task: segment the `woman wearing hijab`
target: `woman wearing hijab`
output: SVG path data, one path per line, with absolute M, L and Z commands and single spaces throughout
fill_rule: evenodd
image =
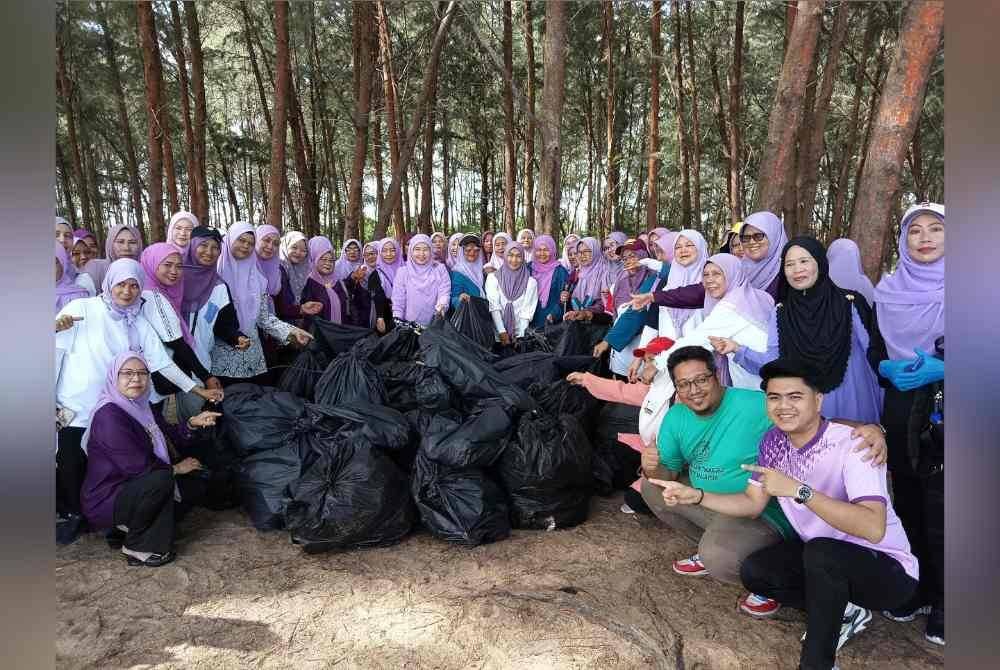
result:
M 181 459 L 174 454 L 150 405 L 150 372 L 144 357 L 134 352 L 126 352 L 116 356 L 110 364 L 88 428 L 82 440 L 88 459 L 80 496 L 83 514 L 93 529 L 111 531 L 108 536 L 109 543 L 121 543 L 121 550 L 130 566 L 161 567 L 174 559 L 173 545 L 175 521 L 204 495 L 205 484 L 197 478 L 187 475 L 203 466 L 193 458 Z M 189 436 L 191 431 L 214 425 L 219 412 L 203 412 L 186 420 L 171 436 L 174 441 Z
M 309 260 L 308 241 L 304 234 L 299 231 L 289 231 L 282 238 L 280 244 L 278 272 L 280 277 L 281 288 L 273 298 L 276 315 L 282 320 L 300 326 L 302 319 L 319 313 L 323 307 L 320 303 L 301 300 L 312 265 Z
M 534 241 L 536 236 L 534 230 L 527 228 L 523 228 L 517 234 L 516 240 L 525 253 L 526 261 L 529 264 L 533 258 L 533 249 Z
M 660 258 L 669 258 L 671 262 L 664 262 L 661 267 L 668 272 L 656 290 L 667 291 L 677 287 L 690 285 L 703 279 L 703 270 L 709 256 L 707 242 L 699 232 L 691 229 L 686 229 L 675 233 L 671 232 L 657 238 L 657 246 L 661 251 Z M 646 322 L 647 327 L 641 340 L 643 344 L 655 337 L 666 337 L 672 340 L 676 340 L 698 325 L 702 319 L 703 309 L 690 309 L 659 307 L 655 309 L 650 308 Z
M 603 295 L 606 305 L 606 309 L 613 312 L 615 308 L 613 305 L 611 295 L 614 291 L 618 278 L 623 274 L 624 264 L 619 254 L 619 249 L 627 243 L 628 239 L 624 232 L 618 231 L 612 231 L 604 241 L 602 248 L 604 256 L 607 260 L 608 264 L 608 276 L 607 281 L 608 291 Z
M 145 280 L 145 274 L 139 264 L 131 259 L 120 259 L 111 264 L 105 274 L 103 293 L 99 296 L 74 300 L 65 305 L 55 319 L 56 341 L 56 390 L 58 431 L 57 468 L 57 512 L 61 518 L 62 540 L 73 541 L 80 527 L 80 490 L 86 466 L 86 457 L 79 445 L 89 423 L 110 364 L 118 354 L 130 351 L 143 353 L 152 372 L 158 372 L 183 391 L 196 393 L 206 400 L 217 401 L 223 396 L 220 391 L 201 388 L 174 363 L 156 331 L 143 315 L 141 294 Z
M 874 306 L 874 287 L 871 281 L 864 273 L 861 260 L 860 250 L 855 242 L 847 238 L 839 238 L 830 244 L 827 251 L 830 278 L 838 287 L 854 292 L 863 296 L 870 306 Z
M 349 276 L 357 270 L 363 263 L 361 256 L 361 244 L 359 240 L 355 239 L 348 239 L 342 247 L 339 259 L 335 257 L 334 276 L 337 281 Z
M 181 210 L 175 213 L 170 219 L 167 230 L 166 241 L 180 249 L 182 254 L 186 254 L 194 228 L 198 227 L 200 224 L 196 216 L 190 212 Z
M 493 248 L 493 243 L 494 231 L 483 231 L 480 237 L 482 245 L 482 258 L 484 259 L 484 263 L 492 258 Z
M 560 260 L 560 265 L 571 275 L 577 270 L 577 248 L 580 240 L 579 235 L 571 234 L 564 237 L 562 254 Z M 570 281 L 573 281 L 571 277 Z
M 488 275 L 484 283 L 484 290 L 490 305 L 490 309 L 499 342 L 504 345 L 510 345 L 518 338 L 523 336 L 534 315 L 538 302 L 538 286 L 524 260 L 524 253 L 519 244 L 515 243 L 507 246 L 504 265 L 495 273 Z
M 474 235 L 465 235 L 460 241 L 460 255 L 454 264 L 450 272 L 451 289 L 450 294 L 450 302 L 452 309 L 458 309 L 461 302 L 466 301 L 471 297 L 484 298 L 484 283 L 483 262 L 479 239 Z
M 69 281 L 86 289 L 91 297 L 96 294 L 96 286 L 89 276 L 81 273 L 78 269 L 77 265 L 72 262 L 74 254 L 75 234 L 70 224 L 64 218 L 56 216 L 55 221 L 55 232 L 56 242 L 62 246 L 66 253 L 69 262 L 65 265 L 63 274 L 68 276 Z
M 670 232 L 666 227 L 657 227 L 649 231 L 648 238 L 648 247 L 651 247 L 657 240 L 657 239 L 666 235 Z
M 279 342 L 295 342 L 304 347 L 312 338 L 308 333 L 279 319 L 270 312 L 268 305 L 267 281 L 257 268 L 254 227 L 249 222 L 238 222 L 229 228 L 223 239 L 222 248 L 217 265 L 218 276 L 228 285 L 237 315 L 240 329 L 250 340 L 249 345 L 242 349 L 217 339 L 211 355 L 213 376 L 218 377 L 224 386 L 238 382 L 266 381 L 267 369 L 259 329 Z
M 70 261 L 77 273 L 82 273 L 84 266 L 94 257 L 91 251 L 91 247 L 87 242 L 86 231 L 74 231 L 70 253 Z M 84 273 L 84 276 L 90 277 Z
M 530 271 L 538 286 L 538 295 L 539 301 L 530 325 L 536 329 L 542 329 L 547 324 L 561 322 L 567 305 L 561 303 L 560 298 L 563 291 L 568 285 L 569 273 L 561 264 L 557 254 L 557 249 L 554 239 L 547 235 L 541 235 L 535 238 Z
M 633 360 L 632 351 L 639 343 L 645 320 L 645 316 L 642 312 L 631 310 L 629 306 L 632 293 L 651 291 L 657 275 L 639 263 L 649 255 L 644 243 L 638 240 L 632 240 L 616 251 L 620 252 L 624 268 L 616 283 L 613 299 L 615 322 L 605 335 L 604 339 L 595 346 L 593 353 L 594 358 L 601 356 L 610 348 L 612 351 L 610 359 L 610 370 L 616 375 L 623 377 L 628 376 L 628 369 Z
M 335 289 L 337 282 L 334 261 L 334 249 L 329 239 L 324 236 L 315 236 L 309 240 L 310 273 L 307 279 L 303 293 L 303 299 L 312 302 L 319 302 L 324 308 L 316 315 L 320 318 L 336 323 L 342 323 L 344 310 L 340 295 Z M 312 319 L 307 317 L 304 324 L 311 325 Z
M 892 475 L 894 505 L 921 566 L 919 592 L 914 602 L 898 610 L 883 612 L 896 621 L 910 621 L 920 614 L 928 614 L 925 637 L 935 644 L 944 644 L 944 485 L 943 462 L 918 435 L 927 422 L 921 420 L 917 399 L 922 398 L 933 404 L 936 394 L 944 391 L 938 384 L 944 379 L 943 343 L 945 312 L 945 211 L 943 205 L 925 202 L 910 207 L 902 217 L 898 242 L 899 262 L 894 272 L 882 278 L 874 292 L 877 319 L 888 352 L 879 365 L 879 373 L 892 384 L 886 388 L 882 419 L 889 451 L 888 467 Z M 918 426 L 915 436 L 910 434 L 913 424 Z M 920 457 L 915 464 L 911 452 Z M 941 354 L 935 354 L 941 340 Z
M 65 305 L 74 300 L 92 296 L 88 289 L 74 281 L 68 269 L 69 263 L 65 248 L 57 241 L 55 245 L 55 263 L 56 293 L 55 310 L 57 314 Z
M 420 233 L 412 237 L 409 243 L 407 262 L 396 274 L 393 286 L 392 305 L 394 319 L 415 322 L 424 326 L 429 325 L 435 315 L 443 315 L 448 308 L 451 289 L 448 272 L 444 265 L 432 259 L 431 239 L 427 236 Z
M 585 237 L 578 242 L 577 253 L 578 268 L 572 290 L 560 294 L 561 301 L 570 305 L 571 309 L 564 314 L 564 320 L 579 320 L 592 321 L 598 314 L 609 320 L 602 295 L 608 292 L 608 261 L 601 252 L 600 242 L 594 237 Z
M 465 233 L 458 232 L 451 235 L 448 240 L 448 254 L 445 263 L 450 272 L 459 256 L 461 251 L 460 246 L 460 241 L 465 237 Z
M 89 258 L 97 258 L 100 252 L 97 242 L 96 236 L 88 230 L 82 228 L 74 230 L 74 238 L 79 238 L 84 240 L 90 251 Z
M 74 232 L 71 225 L 62 217 L 55 216 L 55 240 L 62 245 L 69 255 L 72 251 Z
M 878 423 L 883 400 L 876 369 L 883 346 L 870 309 L 862 296 L 838 287 L 831 281 L 825 250 L 819 241 L 810 237 L 796 237 L 786 244 L 781 256 L 783 270 L 779 290 L 779 304 L 769 319 L 767 347 L 761 349 L 735 339 L 717 339 L 713 343 L 720 354 L 734 354 L 733 361 L 754 374 L 767 363 L 780 357 L 801 360 L 823 372 L 817 381 L 824 396 L 823 409 L 825 415 L 865 423 Z
M 513 243 L 511 236 L 506 233 L 499 232 L 494 235 L 492 243 L 492 253 L 488 261 L 484 262 L 484 273 L 491 273 L 497 271 L 505 263 L 506 251 L 507 247 Z
M 741 262 L 744 266 L 744 272 L 752 286 L 768 292 L 773 298 L 777 299 L 780 274 L 781 252 L 787 242 L 787 237 L 780 219 L 771 212 L 762 211 L 751 214 L 742 224 L 740 236 L 745 252 Z M 699 283 L 666 291 L 660 291 L 653 294 L 638 295 L 633 301 L 633 306 L 640 309 L 653 302 L 662 307 L 698 309 L 704 305 L 704 286 Z
M 369 293 L 374 306 L 376 320 L 375 327 L 377 331 L 384 334 L 394 329 L 395 324 L 392 312 L 392 305 L 391 298 L 393 291 L 396 273 L 403 261 L 398 243 L 392 238 L 387 237 L 376 243 L 377 256 L 376 261 L 376 271 L 369 274 L 368 283 Z
M 447 258 L 448 240 L 444 233 L 436 231 L 430 236 L 433 260 L 440 263 L 446 263 Z
M 84 270 L 93 280 L 95 287 L 103 286 L 104 277 L 110 265 L 118 259 L 127 258 L 138 261 L 142 250 L 141 237 L 138 230 L 125 224 L 120 224 L 113 227 L 108 233 L 105 243 L 105 258 L 96 258 L 88 262 Z
M 658 229 L 664 231 L 663 235 L 656 236 L 655 242 L 648 246 L 652 257 L 643 259 L 639 262 L 647 268 L 657 273 L 659 278 L 664 280 L 668 277 L 674 256 L 674 248 L 679 233 L 667 231 L 666 229 Z M 659 282 L 654 290 L 664 290 L 659 284 L 666 282 Z

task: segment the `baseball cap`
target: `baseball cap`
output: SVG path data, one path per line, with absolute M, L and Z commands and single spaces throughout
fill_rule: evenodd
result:
M 663 336 L 652 339 L 645 347 L 633 349 L 633 355 L 636 357 L 644 357 L 648 355 L 654 356 L 664 352 L 674 345 L 674 340 Z

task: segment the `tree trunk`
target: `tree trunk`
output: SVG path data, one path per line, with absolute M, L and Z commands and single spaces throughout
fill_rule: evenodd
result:
M 659 105 L 660 95 L 659 74 L 662 63 L 661 16 L 662 12 L 662 4 L 660 0 L 653 0 L 651 7 L 650 38 L 651 49 L 650 64 L 650 98 L 647 183 L 646 216 L 646 229 L 650 230 L 657 227 L 658 185 L 658 171 L 660 162 L 659 149 Z M 683 113 L 682 108 L 678 115 L 679 120 Z M 680 66 L 678 61 L 678 72 Z
M 451 188 L 451 180 L 449 143 L 450 139 L 449 135 L 448 116 L 446 107 L 442 112 L 441 136 L 442 150 L 442 221 L 445 228 L 449 228 L 451 204 L 450 200 Z
M 819 163 L 824 151 L 824 137 L 828 112 L 841 56 L 846 39 L 849 15 L 848 3 L 842 2 L 838 7 L 835 18 L 822 79 L 812 112 L 811 132 L 801 147 L 796 191 L 799 197 L 797 219 L 802 230 L 812 221 L 818 182 Z
M 691 166 L 692 214 L 695 228 L 701 229 L 700 170 L 701 145 L 700 140 L 700 123 L 698 105 L 698 79 L 695 66 L 695 59 L 693 43 L 694 26 L 692 17 L 691 0 L 687 0 L 686 5 L 688 58 L 691 87 L 691 107 L 692 119 L 691 150 L 690 154 Z
M 216 153 L 225 184 L 229 203 L 234 213 L 235 220 L 242 220 L 241 214 L 236 192 L 230 170 L 226 159 L 218 142 L 213 142 Z
M 390 169 L 390 180 L 401 180 L 403 176 L 400 167 L 400 153 L 396 101 L 397 97 L 396 85 L 392 62 L 391 40 L 387 15 L 382 0 L 377 0 L 376 7 L 383 77 L 384 115 L 389 143 Z M 397 235 L 401 240 L 405 224 L 403 216 L 402 197 L 391 210 L 392 221 Z
M 437 75 L 441 52 L 457 7 L 457 0 L 450 0 L 442 19 L 439 24 L 432 44 L 428 63 L 425 67 L 420 98 L 417 102 L 413 118 L 406 132 L 405 142 L 401 149 L 399 175 L 405 174 L 411 160 L 432 87 L 431 82 Z M 380 222 L 388 221 L 388 211 L 398 206 L 401 194 L 401 179 L 395 175 L 390 183 L 386 199 L 386 209 L 380 216 Z M 402 239 L 404 231 L 397 228 L 398 239 Z
M 535 66 L 534 43 L 531 0 L 526 0 L 524 6 L 524 35 L 527 64 L 527 79 L 528 115 L 525 133 L 524 182 L 524 211 L 525 227 L 535 229 L 534 181 L 535 139 L 536 130 L 535 123 Z M 513 94 L 513 85 L 510 90 Z
M 736 3 L 736 13 L 733 46 L 733 59 L 728 77 L 729 91 L 729 148 L 730 168 L 729 173 L 730 209 L 733 222 L 742 221 L 744 214 L 742 162 L 742 119 L 741 104 L 743 75 L 742 70 L 744 41 L 743 37 L 745 2 L 742 0 Z
M 429 97 L 426 113 L 427 117 L 424 128 L 423 164 L 421 174 L 420 196 L 421 202 L 418 223 L 418 232 L 429 235 L 432 231 L 433 207 L 433 167 L 435 128 L 435 113 L 438 83 L 436 75 L 432 82 L 432 90 Z M 437 17 L 440 22 L 444 6 L 443 2 L 439 2 L 437 8 Z M 443 226 L 446 231 L 448 227 L 447 218 L 443 222 Z
M 384 202 L 384 181 L 383 152 L 381 122 L 381 114 L 376 105 L 373 109 L 374 113 L 371 122 L 371 139 L 376 188 L 375 198 L 376 206 L 376 218 L 380 220 Z M 386 229 L 376 225 L 376 233 L 386 235 Z
M 64 195 L 66 215 L 71 225 L 75 229 L 78 227 L 77 222 L 77 216 L 72 196 L 72 188 L 69 175 L 61 145 L 58 141 L 56 144 L 56 161 L 60 183 Z
M 504 137 L 505 146 L 504 151 L 504 224 L 509 234 L 513 234 L 515 229 L 515 198 L 517 161 L 514 142 L 514 113 L 512 83 L 513 67 L 512 4 L 511 0 L 505 0 L 503 4 L 503 48 L 505 75 L 503 85 Z
M 491 221 L 489 213 L 490 191 L 491 182 L 490 177 L 490 160 L 491 147 L 486 138 L 479 146 L 479 148 L 480 196 L 479 208 L 480 216 L 480 226 L 481 230 L 486 230 L 491 229 L 490 224 Z M 481 137 L 487 138 L 488 134 L 485 128 L 480 128 L 479 133 Z M 509 235 L 512 231 L 507 231 Z
M 724 106 L 718 60 L 718 49 L 715 39 L 708 39 L 708 57 L 713 93 L 713 104 L 716 126 L 719 134 L 721 151 L 725 164 L 727 178 L 726 179 L 727 203 L 730 210 L 730 221 L 736 221 L 735 214 L 732 207 L 732 189 L 729 177 L 731 172 L 732 164 L 729 148 L 729 130 L 726 118 L 726 110 Z M 717 21 L 715 6 L 715 2 L 709 2 L 708 5 L 711 16 L 711 21 L 714 25 Z
M 285 161 L 289 92 L 291 76 L 289 55 L 288 4 L 282 0 L 274 0 L 274 24 L 276 54 L 275 83 L 273 102 L 273 125 L 271 135 L 271 152 L 267 194 L 268 206 L 267 223 L 282 231 L 282 194 L 287 189 Z M 289 205 L 293 204 L 289 196 Z
M 207 110 L 204 79 L 204 66 L 200 28 L 195 1 L 186 0 L 184 14 L 187 29 L 191 66 L 191 87 L 194 98 L 194 116 L 193 120 L 195 181 L 198 185 L 198 199 L 193 205 L 195 214 L 203 225 L 209 225 L 209 204 L 206 155 Z
M 895 55 L 887 75 L 867 153 L 864 170 L 858 189 L 851 221 L 851 236 L 861 249 L 864 270 L 873 281 L 877 281 L 881 264 L 881 246 L 892 204 L 898 197 L 902 164 L 921 110 L 931 65 L 939 45 L 943 24 L 943 4 L 934 1 L 914 0 L 906 9 Z
M 67 74 L 62 41 L 62 30 L 57 30 L 57 83 L 64 105 L 70 149 L 70 155 L 74 180 L 77 186 L 81 204 L 81 210 L 84 226 L 90 230 L 94 230 L 94 219 L 89 196 L 77 134 L 76 121 L 76 109 L 75 97 L 72 84 Z
M 691 224 L 690 155 L 685 116 L 685 98 L 681 43 L 681 20 L 678 0 L 671 0 L 671 9 L 674 20 L 674 34 L 673 47 L 675 67 L 675 80 L 673 84 L 677 107 L 676 118 L 680 176 L 681 180 L 681 215 L 679 224 L 681 228 L 688 228 Z M 658 100 L 654 99 L 652 104 L 658 106 Z
M 161 94 L 161 67 L 153 11 L 150 1 L 138 1 L 137 6 L 139 37 L 142 51 L 148 125 L 147 140 L 149 175 L 147 182 L 149 197 L 149 208 L 150 234 L 152 239 L 158 240 L 164 239 L 165 231 L 163 211 L 163 146 L 162 137 L 164 129 L 160 121 L 162 111 Z
M 601 239 L 614 227 L 617 208 L 620 175 L 619 158 L 616 151 L 616 103 L 615 46 L 614 3 L 610 0 L 603 0 L 603 22 L 602 26 L 603 56 L 606 62 L 606 83 L 605 102 L 606 124 L 606 187 L 600 227 Z
M 273 125 L 262 76 L 253 44 L 251 17 L 247 2 L 242 1 L 240 5 L 244 20 L 244 37 L 248 54 L 258 91 L 262 111 L 269 135 L 272 131 Z
M 183 29 L 177 1 L 171 0 L 170 5 L 174 41 L 172 51 L 177 65 L 180 89 L 181 117 L 185 139 L 184 145 L 185 165 L 188 180 L 189 202 L 188 208 L 193 212 L 195 205 L 199 198 L 198 190 L 199 185 L 195 177 L 194 137 L 191 119 L 189 96 L 189 84 L 185 54 Z
M 288 118 L 293 140 L 293 155 L 295 170 L 298 179 L 303 213 L 303 222 L 306 235 L 310 237 L 319 235 L 319 202 L 316 184 L 316 176 L 315 159 L 306 151 L 310 146 L 309 137 L 305 127 L 305 121 L 298 92 L 293 81 L 291 81 L 289 91 L 290 112 Z
M 107 7 L 105 3 L 101 2 L 98 7 L 103 37 L 104 50 L 116 99 L 116 106 L 124 144 L 126 163 L 129 178 L 131 205 L 135 214 L 137 227 L 141 229 L 143 220 L 142 211 L 142 190 L 138 168 L 138 162 L 134 145 L 127 107 L 117 59 L 114 41 L 111 36 L 107 14 Z
M 565 94 L 565 62 L 567 21 L 565 0 L 550 0 L 546 4 L 544 46 L 543 50 L 544 74 L 542 97 L 542 108 L 540 117 L 543 145 L 543 151 L 536 207 L 541 218 L 543 234 L 554 235 L 559 228 L 561 193 L 561 123 Z
M 790 187 L 790 165 L 795 156 L 795 142 L 804 114 L 804 99 L 816 49 L 822 18 L 823 0 L 799 0 L 795 19 L 770 115 L 767 140 L 759 169 L 755 209 L 770 211 L 777 214 L 782 212 L 786 192 Z

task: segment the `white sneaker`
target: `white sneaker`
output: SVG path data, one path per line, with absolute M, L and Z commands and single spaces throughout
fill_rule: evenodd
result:
M 623 503 L 620 508 L 620 511 L 625 514 L 636 514 L 635 510 L 630 507 L 627 503 Z
M 848 602 L 844 612 L 840 634 L 837 647 L 838 652 L 848 640 L 865 629 L 872 618 L 871 611 Z M 806 638 L 806 632 L 801 637 L 801 642 L 805 642 Z

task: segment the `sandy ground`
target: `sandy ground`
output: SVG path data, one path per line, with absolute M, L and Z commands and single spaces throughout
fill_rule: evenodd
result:
M 591 519 L 576 529 L 552 532 L 516 531 L 507 541 L 471 549 L 450 545 L 420 531 L 392 547 L 310 557 L 290 543 L 286 533 L 257 533 L 238 509 L 222 513 L 198 510 L 183 524 L 176 563 L 157 569 L 131 567 L 95 533 L 57 551 L 58 624 L 57 663 L 59 668 L 545 668 L 796 668 L 804 616 L 787 609 L 770 621 L 756 621 L 735 611 L 740 590 L 705 578 L 682 577 L 671 572 L 670 560 L 693 552 L 694 545 L 651 519 L 620 514 L 620 496 L 594 500 Z M 845 647 L 837 658 L 841 668 L 927 668 L 944 666 L 941 649 L 923 641 L 922 621 L 898 625 L 876 614 L 870 627 Z

